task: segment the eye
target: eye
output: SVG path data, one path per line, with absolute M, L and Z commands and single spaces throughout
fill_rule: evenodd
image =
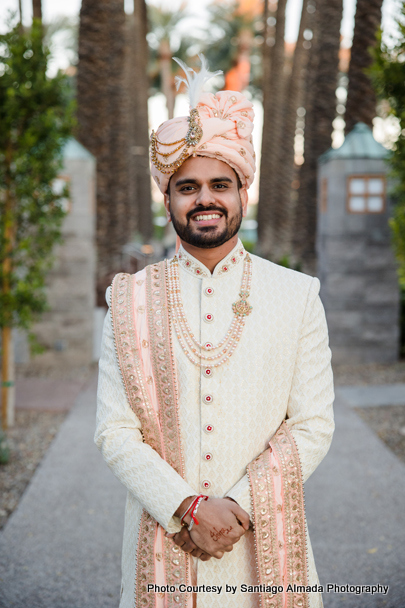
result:
M 196 188 L 192 185 L 185 185 L 180 188 L 180 192 L 185 192 L 190 191 Z
M 224 189 L 228 188 L 228 185 L 226 184 L 215 184 L 214 187 L 218 189 Z

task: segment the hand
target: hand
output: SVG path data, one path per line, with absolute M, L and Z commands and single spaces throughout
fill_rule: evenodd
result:
M 232 551 L 234 545 L 249 528 L 249 516 L 236 502 L 226 499 L 214 498 L 200 503 L 197 514 L 198 525 L 194 524 L 189 534 L 192 541 L 198 548 L 209 555 L 220 559 L 224 553 Z M 185 519 L 186 523 L 189 523 L 192 515 L 188 514 Z
M 208 554 L 195 545 L 190 536 L 190 532 L 184 526 L 181 531 L 175 534 L 166 534 L 166 538 L 172 538 L 175 544 L 181 549 L 185 552 L 204 561 L 207 561 L 211 559 L 211 555 Z

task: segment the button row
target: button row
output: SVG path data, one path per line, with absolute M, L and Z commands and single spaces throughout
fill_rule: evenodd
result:
M 210 394 L 205 394 L 203 397 L 203 402 L 208 405 L 213 403 L 213 396 Z M 208 424 L 204 426 L 204 430 L 208 435 L 214 431 L 214 425 Z M 201 485 L 204 490 L 208 490 L 211 486 L 211 482 L 205 479 L 201 483 Z M 213 456 L 211 452 L 207 452 L 203 454 L 203 459 L 208 462 L 212 460 Z M 206 288 L 205 292 L 207 296 L 213 294 L 213 288 Z M 209 322 L 213 319 L 212 315 L 206 315 L 207 319 L 205 319 Z M 208 342 L 204 345 L 208 348 L 213 347 L 211 343 Z M 210 374 L 210 370 L 206 369 L 204 373 L 208 377 Z

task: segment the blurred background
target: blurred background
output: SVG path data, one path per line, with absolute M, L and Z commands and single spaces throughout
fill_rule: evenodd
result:
M 184 2 L 74 1 L 5 0 L 1 7 L 4 107 L 24 120 L 4 122 L 4 179 L 10 183 L 10 202 L 3 207 L 3 304 L 6 318 L 0 319 L 3 327 L 22 327 L 24 331 L 14 331 L 13 347 L 18 364 L 33 369 L 83 365 L 97 359 L 107 286 L 118 271 L 134 272 L 150 262 L 172 254 L 175 239 L 172 227 L 166 224 L 161 194 L 149 176 L 148 144 L 150 132 L 171 116 L 188 114 L 187 99 L 174 80 L 180 69 L 171 57 L 176 55 L 198 70 L 198 54 L 204 52 L 212 70 L 221 69 L 224 73 L 210 84 L 212 91 L 223 89 L 242 91 L 252 100 L 256 113 L 254 136 L 258 172 L 249 193 L 249 213 L 242 226 L 241 237 L 247 249 L 273 261 L 321 278 L 323 301 L 329 317 L 332 345 L 336 340 L 336 362 L 349 354 L 355 361 L 396 361 L 404 350 L 401 343 L 399 289 L 392 248 L 403 262 L 402 224 L 397 216 L 397 243 L 387 226 L 394 211 L 392 175 L 385 161 L 403 136 L 401 111 L 384 79 L 385 63 L 402 64 L 404 5 L 398 0 L 332 0 L 266 0 Z M 57 174 L 42 179 L 41 189 L 51 188 L 64 219 L 48 217 L 51 201 L 32 196 L 32 187 L 17 185 L 36 146 L 35 137 L 50 149 L 47 164 L 60 162 Z M 368 321 L 359 331 L 358 320 L 364 305 L 365 282 L 373 289 L 373 281 L 391 292 L 391 301 L 368 302 L 370 329 L 378 317 L 381 333 L 364 341 Z M 54 143 L 46 143 L 40 128 L 34 129 L 25 151 L 21 149 L 22 137 L 38 112 L 55 112 Z M 38 229 L 39 217 L 32 213 L 32 203 L 42 212 L 48 235 L 37 249 L 35 270 L 27 270 L 27 234 Z M 331 148 L 338 151 L 358 123 L 368 127 L 353 134 L 354 143 L 347 142 L 336 158 L 328 156 L 321 179 L 317 161 Z M 47 49 L 41 66 L 33 64 L 38 56 L 28 57 L 34 43 Z M 47 102 L 45 88 L 53 82 L 55 99 Z M 30 165 L 29 172 L 41 172 L 41 161 Z M 340 200 L 334 199 L 334 190 L 348 193 Z M 21 38 L 20 45 L 9 37 L 11 30 Z M 35 108 L 28 104 L 43 94 Z M 42 81 L 32 75 L 44 70 Z M 358 166 L 359 158 L 370 161 Z M 32 360 L 33 347 L 39 354 Z
M 273 262 L 321 278 L 321 297 L 327 316 L 337 390 L 337 438 L 315 481 L 308 484 L 308 519 L 322 579 L 347 582 L 356 571 L 356 582 L 389 583 L 394 590 L 388 598 L 328 597 L 325 605 L 405 607 L 403 520 L 405 441 L 405 3 L 401 0 L 149 0 L 2 0 L 0 7 L 0 313 L 2 373 L 0 455 L 0 529 L 10 520 L 0 537 L 0 582 L 9 581 L 0 594 L 0 606 L 95 606 L 113 606 L 119 574 L 120 518 L 124 497 L 90 453 L 95 393 L 94 379 L 106 309 L 105 292 L 116 272 L 133 272 L 174 253 L 175 235 L 165 219 L 162 194 L 151 181 L 149 169 L 149 133 L 170 117 L 187 115 L 189 110 L 184 91 L 175 89 L 175 78 L 180 72 L 173 55 L 199 70 L 198 53 L 205 53 L 211 70 L 224 71 L 208 85 L 213 92 L 224 89 L 242 91 L 254 104 L 257 175 L 249 191 L 249 210 L 239 233 L 247 249 Z M 25 494 L 19 511 L 9 519 L 59 429 L 53 452 Z M 77 542 L 60 562 L 56 528 Z M 84 555 L 102 525 L 110 530 L 111 520 L 117 523 L 92 555 Z M 41 528 L 53 499 L 58 518 L 45 529 Z M 61 574 L 71 569 L 79 599 L 69 599 L 73 586 Z M 70 488 L 64 504 L 71 511 L 60 514 L 60 494 Z M 85 522 L 96 512 L 99 519 L 96 529 Z M 36 560 L 37 546 L 44 548 L 41 559 Z M 81 513 L 83 520 L 75 522 L 72 513 Z M 72 562 L 78 546 L 83 555 Z M 100 502 L 112 509 L 100 512 Z M 41 586 L 41 599 L 33 600 Z M 66 488 L 57 485 L 66 477 Z

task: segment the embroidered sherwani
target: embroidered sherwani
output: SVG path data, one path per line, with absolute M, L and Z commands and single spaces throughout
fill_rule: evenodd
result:
M 96 442 L 109 466 L 128 489 L 122 560 L 122 587 L 120 608 L 134 608 L 135 602 L 138 533 L 143 508 L 166 530 L 174 533 L 180 529 L 179 520 L 172 515 L 183 500 L 191 495 L 203 493 L 213 497 L 231 496 L 253 518 L 246 466 L 267 449 L 270 440 L 285 419 L 297 447 L 304 481 L 309 477 L 328 451 L 334 427 L 332 409 L 333 389 L 325 314 L 318 295 L 319 280 L 282 267 L 252 255 L 252 283 L 249 301 L 253 311 L 247 318 L 240 341 L 231 359 L 208 376 L 187 358 L 172 328 L 172 342 L 177 372 L 179 420 L 184 459 L 184 479 L 143 440 L 141 422 L 130 406 L 117 361 L 110 313 L 106 316 L 100 365 Z M 240 242 L 212 272 L 181 248 L 178 254 L 181 296 L 190 328 L 200 343 L 220 343 L 233 320 L 232 304 L 237 300 L 241 285 L 245 252 Z M 221 560 L 194 561 L 198 585 L 226 585 L 257 584 L 253 534 L 249 530 Z M 155 380 L 152 368 L 146 318 L 148 305 L 144 288 L 146 273 L 144 269 L 134 277 L 138 286 L 133 302 L 140 357 L 144 355 L 144 378 L 149 390 L 153 391 Z M 198 608 L 258 608 L 259 602 L 257 594 L 242 593 L 228 594 L 199 593 L 197 603 Z M 318 582 L 310 544 L 307 537 L 308 583 L 312 586 Z M 313 608 L 323 605 L 319 594 L 309 594 L 309 606 Z M 283 497 L 278 496 L 279 510 L 283 508 Z

